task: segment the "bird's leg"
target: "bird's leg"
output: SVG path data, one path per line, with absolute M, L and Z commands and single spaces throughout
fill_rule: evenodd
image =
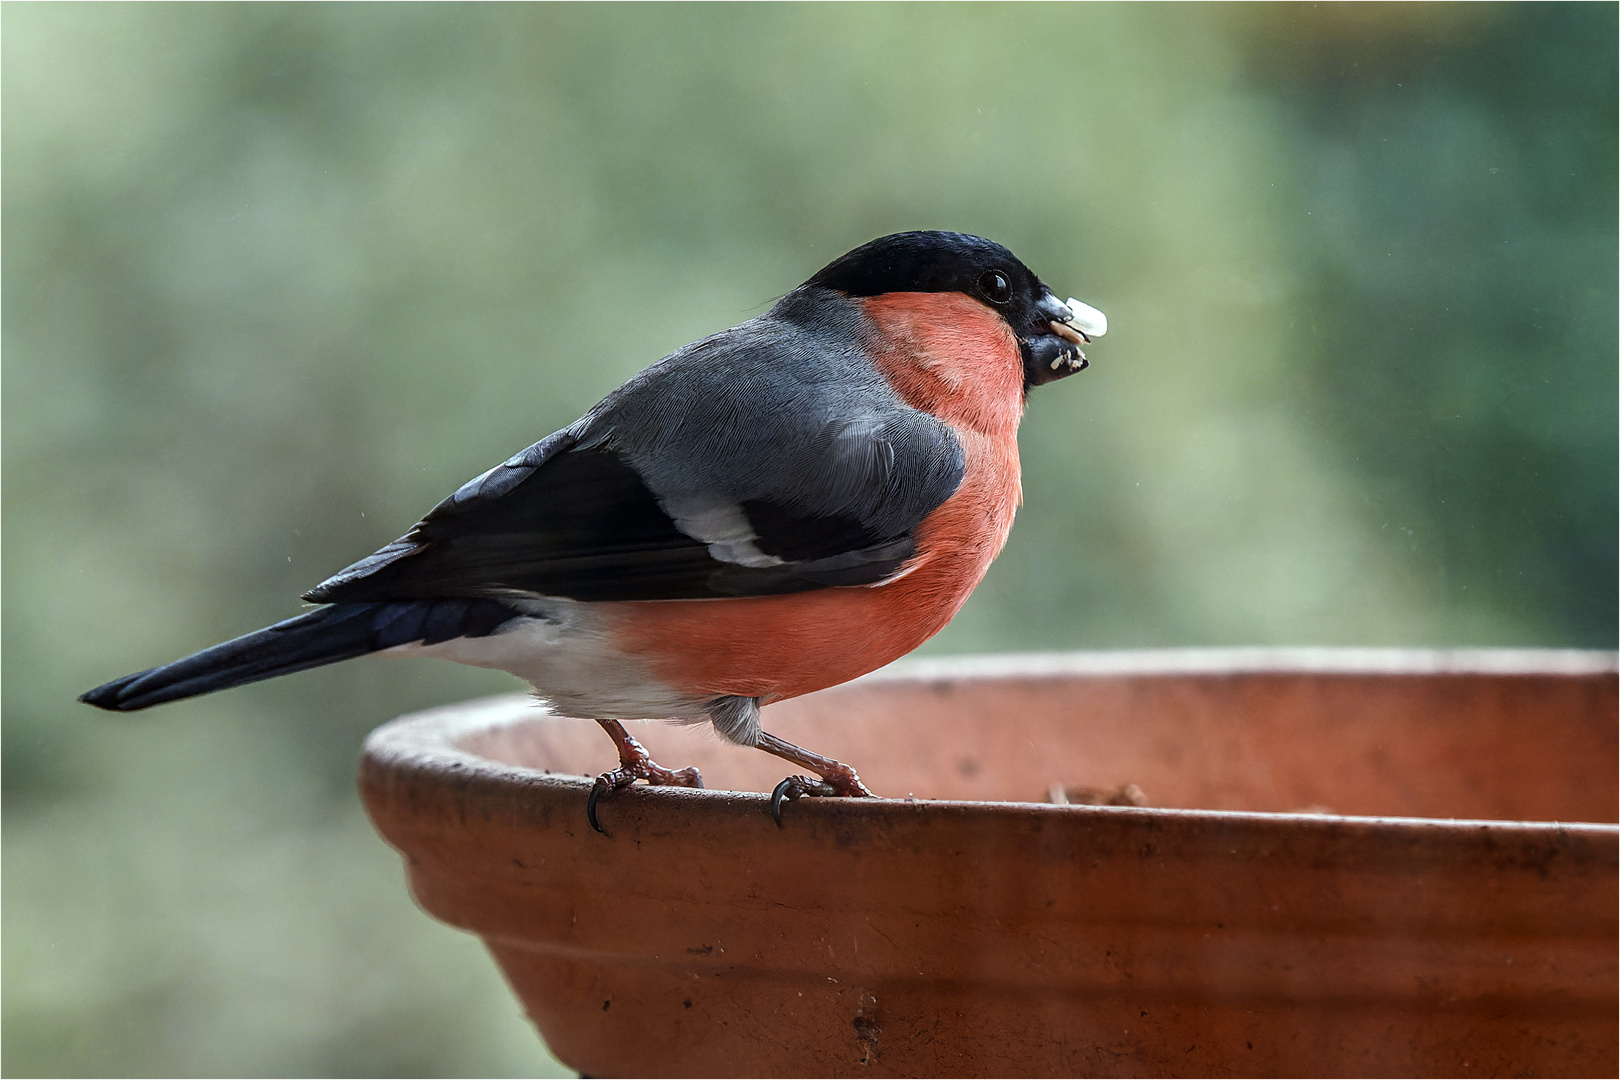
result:
M 631 736 L 619 720 L 597 719 L 599 723 L 618 748 L 620 767 L 597 776 L 587 804 L 587 817 L 593 829 L 607 836 L 598 820 L 596 810 L 601 798 L 642 779 L 654 786 L 682 786 L 703 788 L 701 774 L 695 766 L 673 771 L 657 765 L 643 745 Z
M 801 775 L 789 776 L 774 789 L 771 800 L 771 811 L 778 825 L 782 825 L 781 807 L 784 800 L 795 800 L 803 796 L 826 797 L 876 797 L 864 785 L 854 770 L 841 762 L 816 754 L 762 731 L 755 744 L 758 748 L 814 772 L 819 779 Z

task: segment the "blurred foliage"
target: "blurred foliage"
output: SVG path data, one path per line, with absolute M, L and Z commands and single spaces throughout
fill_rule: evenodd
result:
M 574 418 L 632 372 L 680 344 L 754 315 L 838 253 L 883 232 L 922 227 L 975 231 L 1005 242 L 1053 286 L 1110 314 L 1088 373 L 1035 394 L 1024 429 L 1026 505 L 1005 556 L 932 651 L 1248 643 L 1614 645 L 1616 629 L 1616 8 L 1612 5 L 931 6 L 7 5 L 3 9 L 4 592 L 4 1070 L 8 1075 L 515 1074 L 552 1068 L 477 944 L 412 909 L 392 854 L 368 831 L 351 785 L 363 733 L 396 713 L 512 686 L 504 676 L 418 661 L 355 662 L 121 720 L 72 704 L 78 690 L 297 612 L 297 592 L 393 537 L 465 478 Z

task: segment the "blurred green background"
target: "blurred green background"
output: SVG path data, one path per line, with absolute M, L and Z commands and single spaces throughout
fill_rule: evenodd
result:
M 460 482 L 577 416 L 622 379 L 676 346 L 750 317 L 846 248 L 901 228 L 956 228 L 1004 241 L 1056 289 L 1105 309 L 1113 327 L 1084 375 L 1034 394 L 1023 433 L 1026 504 L 1005 555 L 932 652 L 1229 644 L 1616 645 L 1616 5 L 750 6 L 7 5 L 3 9 L 4 1073 L 8 1075 L 523 1074 L 555 1070 L 477 943 L 413 909 L 397 861 L 365 823 L 351 780 L 363 734 L 396 713 L 515 687 L 508 677 L 423 661 L 361 661 L 120 719 L 72 703 L 82 689 L 298 612 L 300 590 L 394 537 Z

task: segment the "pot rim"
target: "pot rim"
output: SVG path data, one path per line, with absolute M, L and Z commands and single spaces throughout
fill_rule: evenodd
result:
M 1345 647 L 1337 646 L 1245 646 L 995 653 L 905 658 L 844 685 L 897 681 L 931 681 L 935 679 L 1033 677 L 1060 675 L 1183 675 L 1330 674 L 1353 675 L 1593 675 L 1620 672 L 1620 651 L 1580 649 L 1475 647 L 1459 648 Z
M 1020 653 L 903 660 L 843 686 L 1082 675 L 1098 676 L 1319 674 L 1364 675 L 1596 675 L 1620 672 L 1620 653 L 1596 650 L 1548 649 L 1201 648 L 1051 653 Z M 462 781 L 586 792 L 594 781 L 590 777 L 509 763 L 463 749 L 465 739 L 483 732 L 533 722 L 563 723 L 586 722 L 554 714 L 531 696 L 519 693 L 493 696 L 406 714 L 375 729 L 365 741 L 364 759 L 388 772 L 457 773 Z M 866 814 L 916 814 L 920 809 L 996 816 L 1039 814 L 1120 814 L 1182 822 L 1284 824 L 1306 828 L 1410 831 L 1417 828 L 1459 833 L 1488 828 L 1620 837 L 1620 823 L 1400 816 L 1057 804 L 1040 802 L 876 797 L 835 804 Z M 769 803 L 766 793 L 727 790 L 635 786 L 634 795 L 657 800 L 703 800 L 713 806 L 728 803 L 754 810 Z

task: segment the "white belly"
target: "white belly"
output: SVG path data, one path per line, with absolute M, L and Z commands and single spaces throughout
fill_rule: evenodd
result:
M 589 603 L 557 598 L 544 598 L 513 604 L 530 610 L 531 616 L 513 620 L 492 636 L 460 638 L 434 645 L 415 643 L 386 650 L 382 655 L 430 656 L 474 666 L 506 671 L 532 684 L 538 696 L 560 715 L 591 719 L 669 719 L 687 721 L 708 720 L 708 699 L 681 693 L 656 677 L 644 661 L 622 653 Z

